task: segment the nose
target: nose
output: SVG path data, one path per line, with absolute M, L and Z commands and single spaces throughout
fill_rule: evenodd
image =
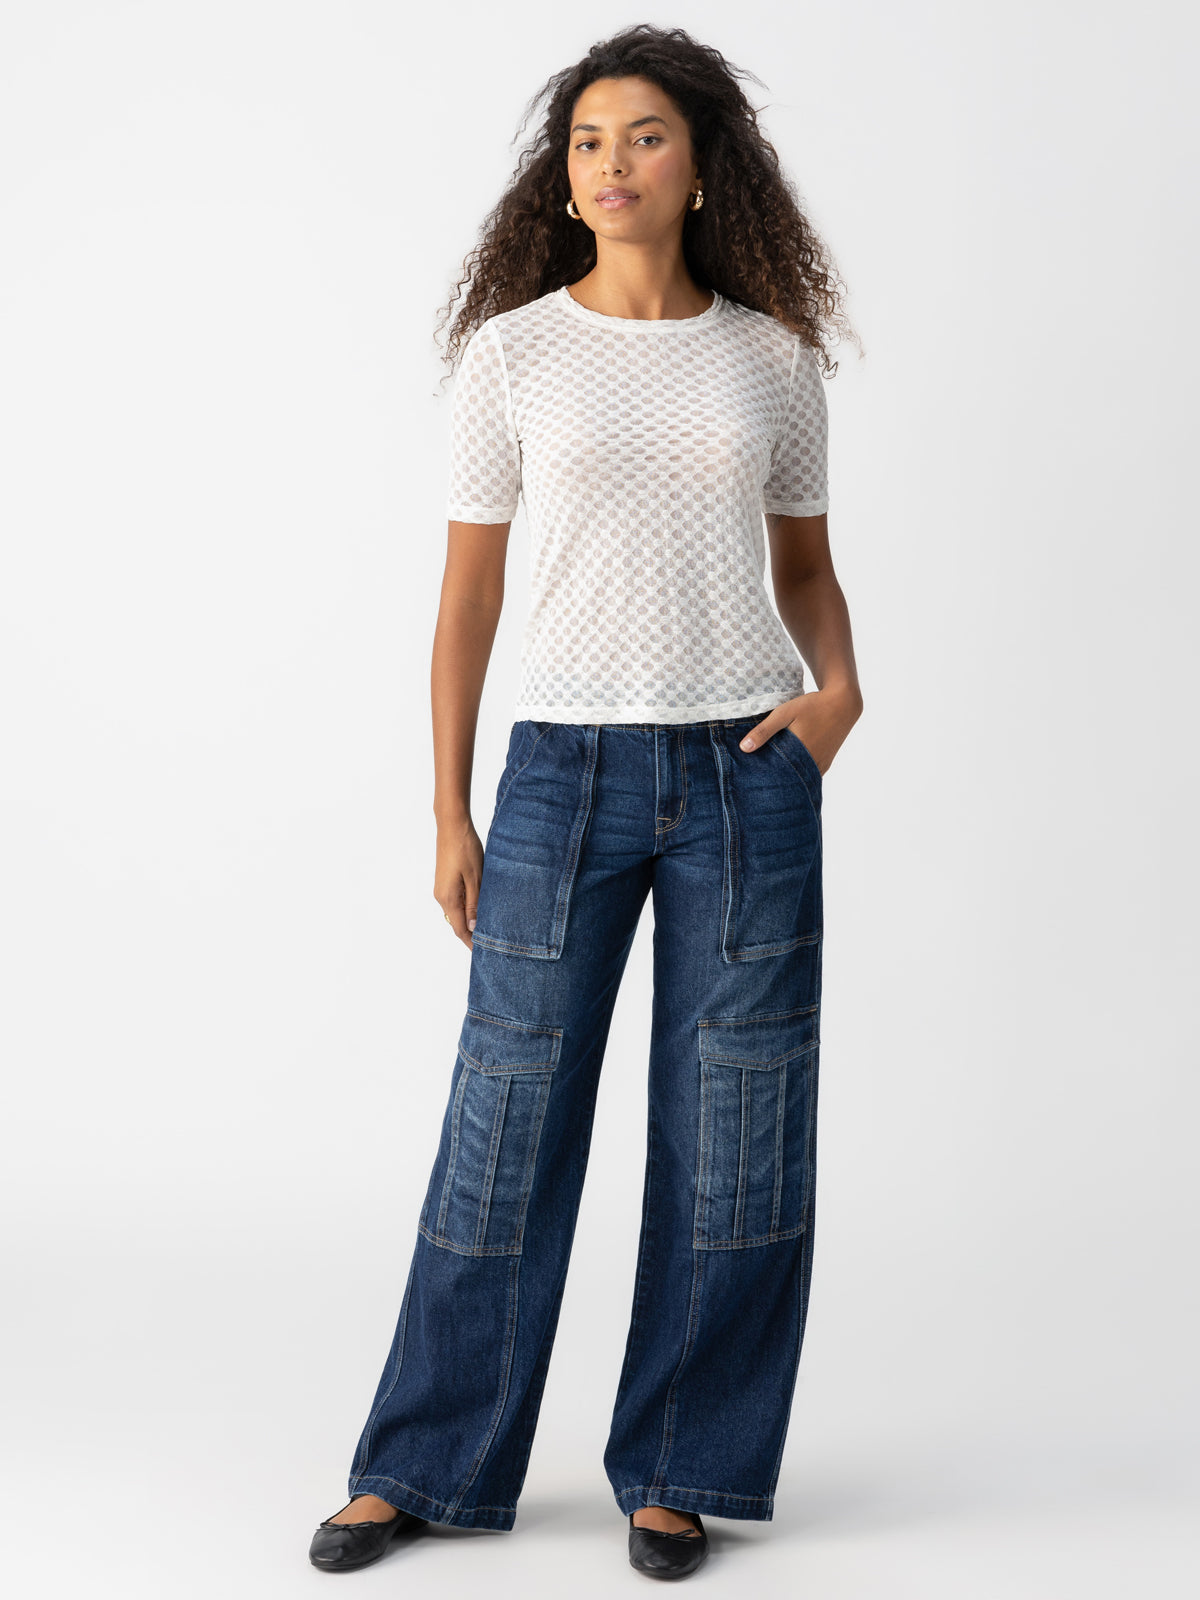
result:
M 615 174 L 622 172 L 623 168 L 619 164 L 619 159 L 615 146 L 610 152 L 603 164 L 603 169 L 606 173 Z

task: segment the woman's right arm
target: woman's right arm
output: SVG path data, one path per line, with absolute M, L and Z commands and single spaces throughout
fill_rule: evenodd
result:
M 484 852 L 470 815 L 471 780 L 477 719 L 486 672 L 503 603 L 505 563 L 510 523 L 471 523 L 449 521 L 448 546 L 431 661 L 431 691 L 435 780 L 434 807 L 437 839 L 434 896 L 460 939 L 471 949 Z

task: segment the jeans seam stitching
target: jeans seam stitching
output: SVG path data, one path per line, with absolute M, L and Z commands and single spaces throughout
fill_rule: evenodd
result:
M 492 1129 L 480 1189 L 479 1203 L 476 1219 L 474 1249 L 482 1247 L 486 1237 L 496 1170 L 508 1103 L 512 1087 L 512 1073 L 494 1075 L 498 1085 L 493 1112 Z
M 585 734 L 587 754 L 582 782 L 582 788 L 568 850 L 568 859 L 559 887 L 553 927 L 553 942 L 551 948 L 560 953 L 564 939 L 570 899 L 581 853 L 583 838 L 594 807 L 594 774 L 598 756 L 598 734 L 588 730 Z
M 528 1205 L 535 1178 L 542 1133 L 553 1081 L 552 1075 L 548 1073 L 542 1077 L 542 1087 L 538 1101 L 535 1124 L 530 1136 L 530 1146 L 525 1165 L 524 1181 L 518 1208 L 514 1254 L 522 1254 Z
M 722 808 L 723 840 L 723 860 L 720 950 L 722 958 L 727 962 L 734 959 L 731 948 L 732 918 L 737 892 L 737 852 L 734 823 L 730 813 L 731 800 L 728 791 L 728 776 L 724 760 L 724 751 L 715 727 L 710 727 L 710 741 L 717 773 L 718 790 Z
M 663 1482 L 658 1482 L 650 1484 L 631 1486 L 621 1492 L 625 1494 L 663 1491 L 726 1500 L 733 1500 L 764 1504 L 773 1498 L 769 1495 L 740 1495 L 732 1492 L 720 1490 L 707 1490 L 675 1485 Z
M 355 1459 L 365 1463 L 369 1460 L 375 1424 L 379 1415 L 394 1391 L 400 1375 L 406 1342 L 407 1320 L 411 1297 L 411 1290 L 416 1267 L 415 1253 L 410 1263 L 401 1312 L 398 1345 L 395 1369 L 391 1383 L 373 1407 L 367 1421 L 361 1445 Z M 352 1479 L 363 1475 L 361 1471 L 356 1472 L 352 1463 Z
M 451 1515 L 457 1512 L 465 1495 L 477 1476 L 495 1439 L 508 1400 L 515 1343 L 519 1294 L 520 1256 L 514 1256 L 509 1275 L 508 1312 L 503 1363 L 503 1380 L 497 1400 L 491 1424 L 484 1439 L 450 1508 Z
M 686 760 L 682 730 L 677 735 L 677 748 L 680 762 L 681 780 L 681 802 L 678 814 L 673 818 L 656 816 L 656 834 L 664 834 L 678 826 L 683 821 L 686 808 L 687 787 Z M 657 740 L 656 742 L 656 762 L 657 760 Z
M 358 1473 L 353 1476 L 351 1487 L 356 1490 L 363 1481 L 393 1484 L 418 1499 L 443 1511 L 450 1511 L 455 1503 L 442 1501 L 425 1494 L 400 1480 L 383 1474 Z M 515 1515 L 516 1507 L 482 1505 L 470 1507 L 470 1511 L 495 1512 L 511 1516 Z
M 635 1342 L 633 1334 L 640 1321 L 644 1286 L 648 1276 L 649 1251 L 646 1247 L 652 1224 L 652 1212 L 650 1202 L 653 1190 L 655 1123 L 653 1105 L 649 1104 L 647 1121 L 647 1153 L 646 1176 L 643 1199 L 643 1211 L 637 1251 L 637 1270 L 634 1289 L 634 1306 L 630 1330 L 614 1403 L 614 1412 L 618 1410 L 628 1388 L 633 1368 L 631 1355 Z
M 455 1089 L 451 1126 L 450 1146 L 447 1155 L 447 1164 L 435 1227 L 438 1238 L 447 1237 L 446 1226 L 452 1182 L 457 1163 L 461 1121 L 462 1103 L 465 1096 L 466 1076 L 470 1069 L 464 1060 Z
M 691 1282 L 684 1345 L 669 1385 L 664 1405 L 663 1435 L 658 1463 L 653 1475 L 660 1490 L 663 1486 L 659 1477 L 665 1470 L 674 1444 L 676 1397 L 681 1374 L 693 1347 L 697 1320 L 697 1311 L 704 1270 L 704 1256 L 693 1250 Z

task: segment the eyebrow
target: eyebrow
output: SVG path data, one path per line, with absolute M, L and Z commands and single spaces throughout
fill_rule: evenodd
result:
M 652 121 L 657 121 L 667 126 L 665 118 L 653 114 L 631 121 L 626 124 L 628 130 L 645 124 Z M 594 132 L 602 131 L 598 125 L 586 124 L 577 124 L 571 129 L 572 133 L 579 131 Z

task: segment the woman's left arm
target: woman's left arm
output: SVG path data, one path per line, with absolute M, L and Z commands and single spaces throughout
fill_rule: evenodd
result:
M 804 743 L 824 775 L 864 707 L 855 663 L 848 607 L 833 568 L 828 539 L 827 511 L 815 516 L 790 516 L 767 512 L 773 587 L 780 618 L 811 673 L 817 689 L 781 703 L 747 734 L 741 748 L 756 749 L 785 725 Z

